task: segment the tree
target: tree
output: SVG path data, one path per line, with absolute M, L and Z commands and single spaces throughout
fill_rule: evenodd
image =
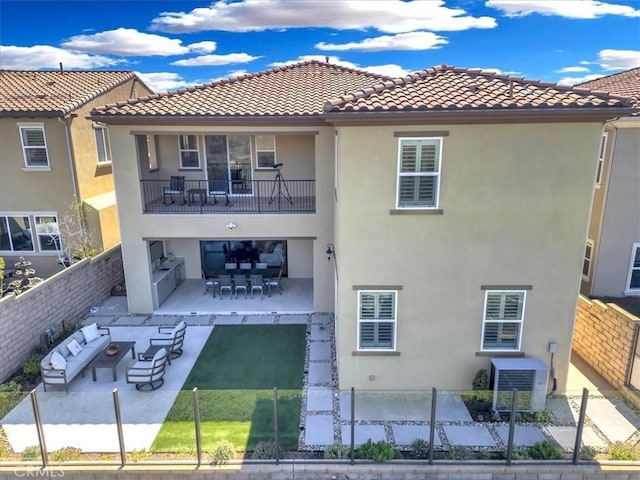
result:
M 60 257 L 60 263 L 67 267 L 76 262 L 85 258 L 90 258 L 101 252 L 94 245 L 94 236 L 87 226 L 87 218 L 88 208 L 83 204 L 75 199 L 68 205 L 68 209 L 59 217 L 58 221 L 60 236 L 51 235 L 51 239 L 56 243 Z

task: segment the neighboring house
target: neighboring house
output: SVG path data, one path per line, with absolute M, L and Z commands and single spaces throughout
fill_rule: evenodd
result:
M 640 67 L 584 83 L 578 87 L 607 92 L 628 98 L 636 109 L 635 114 L 609 119 L 602 130 L 595 190 L 583 265 L 582 293 L 594 297 L 609 297 L 640 296 L 640 114 Z
M 224 261 L 228 242 L 267 262 L 281 244 L 289 276 L 313 278 L 314 310 L 335 312 L 338 369 L 341 388 L 378 389 L 469 389 L 474 373 L 495 357 L 530 357 L 549 360 L 549 342 L 556 342 L 555 364 L 559 389 L 564 389 L 602 122 L 629 112 L 629 103 L 614 97 L 489 73 L 444 66 L 421 71 L 401 79 L 389 79 L 355 70 L 313 61 L 94 110 L 91 119 L 109 124 L 116 161 L 114 175 L 118 202 L 130 313 L 150 313 L 159 305 L 152 284 L 159 258 L 170 253 L 185 260 L 186 278 L 202 278 L 209 257 Z M 283 162 L 287 190 L 274 190 L 274 167 Z
M 66 238 L 60 238 L 60 221 L 76 200 L 86 208 L 87 225 L 92 235 L 95 248 L 103 250 L 120 242 L 120 237 L 112 173 L 112 154 L 108 128 L 87 118 L 91 110 L 98 105 L 145 96 L 153 93 L 130 71 L 22 71 L 0 70 L 0 192 L 0 255 L 6 259 L 6 268 L 10 269 L 20 256 L 28 258 L 36 268 L 36 273 L 56 272 L 60 245 Z

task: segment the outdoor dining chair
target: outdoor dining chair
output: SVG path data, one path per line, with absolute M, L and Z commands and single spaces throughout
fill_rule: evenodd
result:
M 234 292 L 237 299 L 238 295 L 238 291 L 240 290 L 244 290 L 245 298 L 247 298 L 247 280 L 246 275 L 242 274 L 237 274 L 235 275 L 234 276 Z
M 282 275 L 282 269 L 280 269 L 278 276 L 274 276 L 270 279 L 265 282 L 268 289 L 268 293 L 270 297 L 271 295 L 271 288 L 273 287 L 277 287 L 279 291 L 280 295 L 282 295 L 281 279 Z
M 261 275 L 251 275 L 250 277 L 250 281 L 251 297 L 253 298 L 254 289 L 256 291 L 260 290 L 261 300 L 263 297 L 264 292 L 263 289 L 263 276 Z
M 182 204 L 186 203 L 185 190 L 185 176 L 171 176 L 169 184 L 169 187 L 163 187 L 163 203 L 167 205 L 167 198 L 170 199 L 170 203 L 174 203 L 174 197 L 182 197 Z
M 219 287 L 220 297 L 222 300 L 223 296 L 223 292 L 227 290 L 232 298 L 233 294 L 233 290 L 232 279 L 231 275 L 220 275 L 218 281 L 219 279 Z

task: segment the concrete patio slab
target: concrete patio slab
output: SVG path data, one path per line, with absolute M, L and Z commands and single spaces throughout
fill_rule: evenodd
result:
M 168 326 L 172 327 L 176 325 L 179 321 L 179 316 L 161 316 L 153 315 L 147 323 L 147 325 L 152 326 Z
M 311 341 L 309 349 L 309 360 L 312 361 L 327 361 L 327 362 L 331 360 L 331 344 L 328 342 L 317 342 Z
M 113 323 L 114 326 L 140 326 L 145 323 L 148 317 L 146 316 L 137 316 L 122 316 L 116 319 Z
M 409 446 L 417 439 L 422 439 L 429 442 L 430 430 L 429 425 L 400 425 L 396 424 L 391 426 L 396 445 L 401 446 Z M 436 430 L 434 437 L 434 446 L 441 446 L 442 443 Z
M 186 315 L 182 318 L 188 326 L 209 326 L 212 322 L 212 315 Z
M 242 315 L 216 315 L 214 321 L 214 325 L 238 325 L 242 324 L 244 316 Z
M 89 325 L 96 322 L 99 326 L 109 326 L 118 317 L 112 316 L 89 316 L 80 323 L 84 326 Z
M 333 393 L 331 388 L 314 388 L 312 387 L 307 390 L 307 411 L 312 412 L 322 411 L 329 412 L 333 410 Z
M 354 443 L 356 447 L 361 445 L 370 439 L 374 442 L 381 441 L 387 441 L 384 425 L 377 425 L 371 424 L 369 425 L 355 425 L 354 434 Z M 351 441 L 351 427 L 348 425 L 341 425 L 341 441 L 343 445 L 350 445 Z
M 98 306 L 98 310 L 94 313 L 89 313 L 90 316 L 119 315 L 129 315 L 128 306 L 128 301 L 126 296 L 112 296 L 107 298 L 104 302 Z
M 496 443 L 485 425 L 444 425 L 443 428 L 450 445 L 455 446 L 480 447 L 496 447 Z
M 308 381 L 309 385 L 331 385 L 332 379 L 332 370 L 331 366 L 329 362 L 310 362 L 309 365 L 308 377 Z
M 612 398 L 589 398 L 587 405 L 587 416 L 599 427 L 602 432 L 611 442 L 622 441 L 626 441 L 640 429 L 640 417 L 636 414 L 618 397 Z
M 329 328 L 323 323 L 317 323 L 311 325 L 311 339 L 315 341 L 329 341 L 331 337 L 331 332 Z
M 539 442 L 544 441 L 547 439 L 542 432 L 540 427 L 534 426 L 520 426 L 516 425 L 514 432 L 514 445 L 519 446 L 531 446 Z M 508 444 L 509 432 L 509 427 L 505 425 L 494 426 L 494 429 L 502 442 L 506 445 Z
M 271 314 L 267 314 L 263 315 L 246 315 L 242 323 L 248 324 L 255 325 L 271 325 L 275 323 L 276 316 Z
M 320 313 L 317 312 L 312 314 L 312 324 L 321 324 L 328 325 L 332 322 L 333 318 L 332 314 L 320 312 Z
M 567 451 L 573 451 L 575 444 L 575 440 L 577 429 L 576 427 L 566 426 L 548 426 L 543 429 L 560 445 L 560 447 Z M 588 445 L 597 448 L 602 448 L 606 447 L 606 443 L 599 437 L 592 427 L 586 425 L 583 430 L 582 445 Z
M 313 445 L 324 446 L 333 444 L 334 442 L 333 415 L 307 415 L 305 428 L 304 439 L 305 445 Z
M 277 319 L 277 323 L 284 324 L 307 324 L 309 317 L 308 315 L 296 315 L 292 314 L 290 315 L 280 315 Z

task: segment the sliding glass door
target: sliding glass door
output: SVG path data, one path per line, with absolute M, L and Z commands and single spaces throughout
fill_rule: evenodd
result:
M 252 181 L 251 142 L 250 136 L 236 135 L 229 136 L 223 135 L 206 135 L 205 140 L 207 171 L 210 191 L 223 192 L 234 194 L 253 195 Z

